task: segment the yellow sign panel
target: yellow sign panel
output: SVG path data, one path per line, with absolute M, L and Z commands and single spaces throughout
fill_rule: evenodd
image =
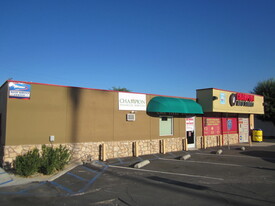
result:
M 197 93 L 198 103 L 202 105 L 204 112 L 214 112 L 233 113 L 256 114 L 264 114 L 264 107 L 263 105 L 264 101 L 263 96 L 251 94 L 236 92 L 229 91 L 211 88 L 207 89 L 197 90 Z

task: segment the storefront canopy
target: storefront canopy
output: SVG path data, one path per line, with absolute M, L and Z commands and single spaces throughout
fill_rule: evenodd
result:
M 188 114 L 203 114 L 203 112 L 202 108 L 199 104 L 192 100 L 188 99 L 175 98 L 167 97 L 162 97 L 158 96 L 153 98 L 152 98 L 148 104 L 147 108 L 147 112 L 160 113 L 169 113 Z

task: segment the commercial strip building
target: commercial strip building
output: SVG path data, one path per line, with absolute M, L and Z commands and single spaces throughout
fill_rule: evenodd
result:
M 197 90 L 197 98 L 172 97 L 148 94 L 70 87 L 29 82 L 7 81 L 0 87 L 0 134 L 1 140 L 0 151 L 1 163 L 12 163 L 16 156 L 22 154 L 35 147 L 40 148 L 43 144 L 66 145 L 72 152 L 74 159 L 106 159 L 119 157 L 134 156 L 184 150 L 188 148 L 202 148 L 249 141 L 249 132 L 254 126 L 254 114 L 264 114 L 263 97 L 258 95 L 246 94 L 216 89 L 207 89 Z

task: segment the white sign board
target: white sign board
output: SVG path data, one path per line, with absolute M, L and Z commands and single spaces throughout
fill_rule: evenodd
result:
M 194 131 L 195 127 L 195 120 L 194 122 L 195 118 L 193 117 L 189 118 L 186 118 L 186 131 Z
M 31 85 L 23 83 L 13 82 L 9 82 L 9 98 L 24 99 L 30 99 L 31 91 Z
M 146 111 L 146 95 L 144 94 L 126 93 L 119 92 L 119 110 L 127 110 L 142 111 Z

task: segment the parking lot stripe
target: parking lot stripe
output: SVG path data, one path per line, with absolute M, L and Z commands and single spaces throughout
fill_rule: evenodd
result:
M 140 157 L 136 157 L 141 161 L 142 161 L 144 160 Z
M 98 178 L 102 175 L 104 171 L 110 167 L 111 166 L 106 165 L 97 175 L 90 180 L 89 181 L 86 185 L 86 186 L 82 188 L 82 189 L 77 192 L 80 193 L 81 193 L 85 191 L 88 187 L 94 183 L 97 179 Z
M 207 164 L 219 165 L 226 166 L 231 166 L 242 167 L 243 165 L 232 164 L 222 163 L 207 162 L 203 161 L 198 161 L 188 160 L 184 161 L 180 160 L 170 159 L 160 158 L 160 160 L 169 161 L 175 161 L 187 163 L 189 162 L 198 163 L 202 164 L 200 163 Z
M 56 182 L 52 181 L 50 182 L 48 182 L 59 188 L 71 194 L 74 192 L 68 188 L 61 185 Z
M 86 179 L 81 177 L 70 172 L 65 173 L 76 178 L 82 181 L 89 181 Z
M 170 152 L 166 153 L 175 158 L 176 156 L 177 158 L 177 156 Z
M 158 159 L 161 158 L 155 154 L 151 154 Z
M 16 193 L 21 194 L 22 194 L 27 192 L 31 190 L 33 190 L 41 186 L 42 185 L 46 184 L 48 182 L 44 181 L 41 181 L 43 182 L 40 182 L 36 185 L 28 187 L 25 189 L 18 192 Z
M 222 154 L 222 155 L 219 156 L 221 157 L 223 156 L 228 157 L 235 157 L 240 158 L 238 157 L 243 158 L 249 158 L 258 159 L 260 158 L 270 160 L 275 160 L 275 158 L 266 157 L 256 156 L 258 157 L 254 156 L 248 156 L 234 155 L 226 155 Z M 214 154 L 197 153 L 194 153 L 200 155 L 205 155 L 214 156 Z
M 209 179 L 222 181 L 225 179 L 221 178 L 212 177 L 196 175 L 180 173 L 167 172 L 161 171 L 152 170 L 142 169 L 138 169 L 127 167 L 118 166 L 110 165 L 109 167 L 122 169 L 129 170 L 139 171 L 146 172 L 157 173 L 162 174 L 173 175 L 180 176 L 184 176 L 198 178 Z
M 3 185 L 9 183 L 13 181 L 13 179 L 0 183 L 0 185 Z
M 98 171 L 92 169 L 85 166 L 80 166 L 82 167 L 86 170 L 91 172 L 94 173 L 98 173 Z

